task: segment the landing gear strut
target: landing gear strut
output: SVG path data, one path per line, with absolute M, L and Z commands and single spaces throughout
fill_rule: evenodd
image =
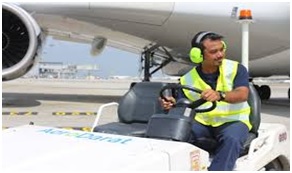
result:
M 144 73 L 143 81 L 150 81 L 152 75 L 156 72 L 161 69 L 172 61 L 174 61 L 173 57 L 165 47 L 160 46 L 157 44 L 154 45 L 150 44 L 150 45 L 144 48 L 144 50 L 141 55 L 141 63 L 142 65 L 140 70 L 145 72 Z M 157 62 L 156 62 L 154 57 L 157 57 L 163 61 L 159 63 Z M 152 67 L 153 69 L 155 66 L 156 68 L 151 71 Z

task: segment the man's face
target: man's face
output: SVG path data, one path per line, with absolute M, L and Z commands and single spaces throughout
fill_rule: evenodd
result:
M 203 41 L 203 44 L 205 48 L 203 53 L 204 57 L 204 63 L 211 66 L 220 66 L 222 63 L 222 61 L 225 56 L 224 48 L 223 44 L 221 40 L 213 40 L 207 39 Z

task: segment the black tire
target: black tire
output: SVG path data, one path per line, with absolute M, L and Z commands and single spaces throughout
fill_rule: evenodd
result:
M 267 85 L 262 85 L 260 88 L 261 92 L 260 96 L 262 100 L 268 100 L 270 98 L 271 94 L 271 90 L 269 86 Z

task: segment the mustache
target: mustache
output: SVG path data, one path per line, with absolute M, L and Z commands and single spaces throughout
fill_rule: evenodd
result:
M 224 57 L 219 57 L 215 59 L 216 61 L 223 60 Z

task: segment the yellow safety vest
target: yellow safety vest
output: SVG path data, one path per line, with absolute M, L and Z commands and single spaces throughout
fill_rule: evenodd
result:
M 241 121 L 247 125 L 250 131 L 252 126 L 249 120 L 250 111 L 250 107 L 246 101 L 241 103 L 231 104 L 226 102 L 222 101 L 217 103 L 217 105 L 215 109 L 209 112 L 201 113 L 196 113 L 195 120 L 205 125 L 209 125 L 215 127 L 219 126 L 227 122 L 237 121 Z M 233 90 L 233 82 L 236 75 L 238 66 L 238 62 L 226 59 L 224 59 L 222 63 L 219 67 L 219 75 L 217 81 L 216 91 L 220 91 L 227 92 Z M 212 88 L 205 82 L 204 82 L 198 73 L 196 68 L 194 68 L 180 78 L 180 83 L 183 85 L 193 86 L 194 87 L 203 90 Z M 200 99 L 201 95 L 197 93 L 188 90 L 182 89 L 187 98 L 193 101 Z M 208 102 L 199 107 L 199 109 L 203 109 L 208 108 L 213 104 Z

